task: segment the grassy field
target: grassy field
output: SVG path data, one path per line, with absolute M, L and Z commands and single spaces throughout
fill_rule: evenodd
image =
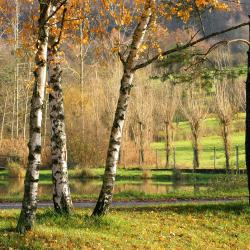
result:
M 201 140 L 200 167 L 203 168 L 214 168 L 214 146 L 216 149 L 216 168 L 225 168 L 225 161 L 223 143 L 221 136 L 221 130 L 219 122 L 216 118 L 212 117 L 205 120 L 203 124 L 204 134 Z M 176 152 L 176 163 L 177 167 L 182 168 L 192 168 L 193 160 L 193 155 L 191 139 L 191 132 L 190 125 L 186 122 L 180 122 L 176 131 L 176 140 L 175 144 Z M 236 168 L 236 146 L 240 147 L 239 148 L 239 165 L 241 168 L 245 168 L 245 152 L 244 148 L 245 140 L 244 126 L 245 120 L 245 114 L 240 112 L 233 122 L 232 131 L 231 165 L 232 168 Z M 165 152 L 163 151 L 165 147 L 165 142 L 156 142 L 151 144 L 151 148 L 154 150 L 159 150 L 158 155 L 158 163 L 162 166 L 164 166 L 165 160 Z M 164 132 L 160 132 L 160 134 L 164 139 Z M 173 166 L 173 156 L 171 160 Z
M 214 168 L 214 146 L 216 149 L 216 168 L 225 168 L 225 161 L 223 144 L 222 140 L 220 136 L 213 135 L 213 136 L 202 137 L 201 141 L 200 162 L 200 168 Z M 193 160 L 193 155 L 192 144 L 190 140 L 181 140 L 175 142 L 176 154 L 176 166 L 179 168 L 192 168 Z M 239 148 L 239 168 L 245 168 L 245 151 L 244 147 L 245 139 L 245 134 L 242 132 L 238 133 L 234 133 L 232 137 L 232 144 L 233 146 L 231 150 L 231 168 L 236 170 L 236 146 L 240 147 Z M 159 159 L 164 166 L 165 153 L 166 152 L 162 151 L 165 147 L 164 142 L 156 142 L 151 145 L 154 150 L 158 149 Z M 171 160 L 173 166 L 173 156 Z
M 106 249 L 169 249 L 173 250 L 182 249 L 190 249 L 194 250 L 207 249 L 211 250 L 220 249 L 246 250 L 250 248 L 250 213 L 249 206 L 245 203 L 232 203 L 232 204 L 190 205 L 153 207 L 131 208 L 119 208 L 113 209 L 108 216 L 99 219 L 89 217 L 91 210 L 76 210 L 74 214 L 69 218 L 56 215 L 50 210 L 39 210 L 35 227 L 33 231 L 26 234 L 26 236 L 17 234 L 14 230 L 19 213 L 17 210 L 10 210 L 0 211 L 0 248 L 5 249 Z

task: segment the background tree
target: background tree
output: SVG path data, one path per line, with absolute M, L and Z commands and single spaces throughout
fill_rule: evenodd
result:
M 221 126 L 221 132 L 223 140 L 224 145 L 225 157 L 226 161 L 225 166 L 226 164 L 226 169 L 229 170 L 230 168 L 230 160 L 231 142 L 232 124 L 234 116 L 237 112 L 237 106 L 233 97 L 232 89 L 232 84 L 230 84 L 227 80 L 224 80 L 217 82 L 216 86 L 214 106 L 215 106 L 215 112 L 217 115 L 219 119 Z
M 145 160 L 145 147 L 149 144 L 150 140 L 150 132 L 152 131 L 153 123 L 153 102 L 152 89 L 148 83 L 146 83 L 141 77 L 135 81 L 136 86 L 135 86 L 133 94 L 131 98 L 130 115 L 130 126 L 133 131 L 134 136 L 136 145 L 139 150 L 139 163 L 140 165 L 144 164 Z
M 193 160 L 193 164 L 194 170 L 200 167 L 200 138 L 202 134 L 202 124 L 206 117 L 208 113 L 208 109 L 206 97 L 203 90 L 201 89 L 197 91 L 196 91 L 194 86 L 190 86 L 186 91 L 186 95 L 183 99 L 181 105 L 181 109 L 185 117 L 189 122 L 191 129 L 192 134 L 193 156 L 194 154 Z
M 176 112 L 179 107 L 181 91 L 181 86 L 179 85 L 175 85 L 175 84 L 171 82 L 166 82 L 168 83 L 165 83 L 163 88 L 160 89 L 161 93 L 161 99 L 159 100 L 160 104 L 158 107 L 160 111 L 163 115 L 162 119 L 163 119 L 165 127 L 165 141 L 166 159 L 166 163 L 165 167 L 168 168 L 169 166 L 170 157 L 171 153 L 171 150 L 173 146 L 173 141 L 174 137 L 173 135 L 174 131 L 174 127 L 173 123 Z

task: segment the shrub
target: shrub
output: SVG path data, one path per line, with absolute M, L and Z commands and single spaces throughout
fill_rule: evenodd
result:
M 25 171 L 23 167 L 19 164 L 15 162 L 8 162 L 7 166 L 8 170 L 9 177 L 14 178 L 24 178 L 25 176 Z
M 89 168 L 80 168 L 79 166 L 75 168 L 74 173 L 74 177 L 81 178 L 93 178 L 94 176 L 93 170 Z

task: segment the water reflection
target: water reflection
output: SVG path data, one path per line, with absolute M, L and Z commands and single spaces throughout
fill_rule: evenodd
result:
M 190 185 L 184 184 L 180 182 L 166 183 L 158 183 L 154 181 L 150 180 L 146 180 L 139 182 L 127 181 L 126 183 L 117 181 L 115 188 L 115 193 L 117 194 L 123 192 L 142 192 L 148 194 L 165 194 L 169 192 L 181 191 L 184 190 L 196 194 L 202 190 L 207 189 L 207 185 L 196 184 Z M 71 180 L 70 185 L 72 194 L 83 195 L 95 195 L 99 194 L 102 182 L 99 180 L 80 180 Z M 4 196 L 18 196 L 22 195 L 24 186 L 24 180 L 12 179 L 0 181 L 0 196 L 4 198 Z M 48 183 L 42 183 L 42 181 L 39 185 L 39 195 L 51 194 L 52 190 L 52 184 Z

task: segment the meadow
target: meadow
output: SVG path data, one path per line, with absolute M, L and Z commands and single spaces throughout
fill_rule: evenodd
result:
M 36 224 L 33 231 L 29 232 L 24 236 L 19 234 L 14 231 L 19 213 L 17 210 L 6 210 L 0 211 L 0 246 L 4 249 L 100 249 L 169 249 L 173 250 L 182 249 L 206 249 L 210 250 L 221 249 L 227 250 L 232 249 L 237 250 L 250 249 L 250 227 L 249 206 L 245 203 L 239 203 L 200 205 L 182 205 L 178 206 L 170 205 L 169 206 L 130 208 L 113 208 L 107 217 L 95 218 L 90 218 L 91 210 L 75 210 L 71 216 L 67 217 L 55 214 L 52 210 L 42 209 L 38 211 Z

